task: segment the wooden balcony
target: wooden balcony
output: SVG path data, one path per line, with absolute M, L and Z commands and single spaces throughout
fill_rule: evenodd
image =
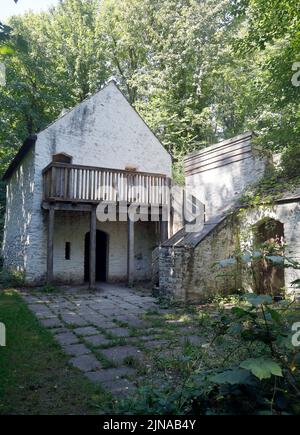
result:
M 89 276 L 90 288 L 95 288 L 96 272 L 96 237 L 97 219 L 96 212 L 97 206 L 102 200 L 111 203 L 124 203 L 128 205 L 135 203 L 139 205 L 154 205 L 159 208 L 161 241 L 165 241 L 168 236 L 168 224 L 171 218 L 170 208 L 170 188 L 171 180 L 164 175 L 84 166 L 58 162 L 53 162 L 43 170 L 43 209 L 48 210 L 47 274 L 48 283 L 53 282 L 54 248 L 54 225 L 56 211 L 67 211 L 90 212 L 90 242 L 89 253 L 90 265 Z M 128 219 L 128 234 L 127 259 L 128 283 L 132 285 L 135 278 L 135 257 L 134 250 L 135 226 L 133 220 Z M 167 206 L 168 214 L 168 220 L 163 217 L 163 206 Z
M 129 204 L 135 202 L 139 204 L 157 205 L 162 206 L 169 203 L 169 197 L 170 179 L 164 175 L 103 168 L 60 163 L 53 162 L 43 170 L 43 198 L 44 202 L 62 202 L 95 204 L 102 201 L 115 202 L 125 202 Z

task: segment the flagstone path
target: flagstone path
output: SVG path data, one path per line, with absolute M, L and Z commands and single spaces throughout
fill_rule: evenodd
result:
M 177 357 L 181 355 L 186 341 L 195 346 L 203 344 L 203 339 L 199 336 L 192 319 L 192 323 L 175 320 L 171 320 L 173 311 L 160 308 L 156 299 L 145 289 L 134 290 L 121 285 L 102 284 L 94 291 L 90 291 L 85 287 L 61 287 L 58 292 L 46 293 L 42 291 L 24 291 L 23 297 L 30 309 L 37 317 L 41 323 L 53 333 L 54 337 L 70 357 L 70 364 L 82 371 L 91 382 L 100 383 L 103 388 L 109 391 L 115 396 L 124 397 L 132 393 L 145 378 L 151 369 L 153 358 L 164 357 Z

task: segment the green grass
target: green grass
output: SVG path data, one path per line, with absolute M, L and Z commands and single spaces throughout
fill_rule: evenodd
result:
M 55 414 L 96 414 L 100 412 L 99 405 L 106 406 L 111 402 L 111 397 L 92 384 L 77 370 L 68 364 L 68 357 L 62 352 L 60 347 L 54 340 L 50 332 L 41 326 L 17 293 L 13 291 L 0 292 L 0 322 L 5 323 L 7 334 L 7 347 L 0 347 L 0 414 L 32 414 L 36 415 Z

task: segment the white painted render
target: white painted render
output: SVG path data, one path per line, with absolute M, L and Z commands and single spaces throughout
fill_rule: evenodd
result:
M 73 164 L 119 169 L 124 169 L 128 166 L 136 168 L 137 171 L 164 174 L 171 177 L 172 166 L 171 157 L 142 119 L 132 107 L 114 83 L 110 82 L 105 88 L 80 104 L 40 133 L 36 145 L 36 169 L 41 170 L 51 162 L 53 153 L 63 152 L 73 156 Z
M 194 196 L 205 205 L 206 211 L 206 216 L 207 220 L 221 212 L 236 201 L 241 195 L 246 187 L 252 184 L 262 178 L 265 172 L 266 167 L 268 163 L 268 159 L 260 157 L 254 150 L 252 154 L 249 158 L 203 172 L 190 175 L 186 177 L 186 188 L 188 193 Z
M 84 258 L 85 236 L 89 231 L 89 213 L 65 212 L 57 212 L 56 217 L 54 235 L 54 275 L 57 282 L 83 283 L 84 274 Z M 103 223 L 97 222 L 97 229 L 106 233 L 108 237 L 107 258 L 107 277 L 110 282 L 127 280 L 127 222 L 107 222 Z M 136 277 L 137 281 L 147 280 L 151 278 L 151 259 L 152 251 L 157 244 L 155 223 L 142 223 L 140 222 L 135 224 L 135 255 Z M 65 243 L 70 241 L 71 247 L 71 255 L 70 260 L 65 260 Z
M 23 160 L 9 181 L 7 187 L 7 208 L 3 251 L 4 263 L 7 268 L 23 271 L 28 284 L 45 282 L 47 255 L 47 232 L 48 212 L 41 210 L 42 196 L 42 171 L 52 160 L 52 154 L 62 152 L 73 156 L 73 164 L 119 169 L 125 169 L 128 165 L 141 172 L 149 172 L 171 176 L 172 166 L 172 158 L 112 81 L 105 88 L 83 102 L 38 134 L 35 146 Z M 83 233 L 88 225 L 88 212 L 86 216 L 62 217 L 56 213 L 54 249 L 54 279 L 83 281 L 82 268 L 83 257 L 82 253 Z M 109 230 L 111 232 L 110 275 L 111 279 L 124 279 L 126 275 L 127 261 L 127 228 L 115 222 Z M 144 261 L 137 260 L 137 274 L 141 280 L 151 275 L 150 256 L 146 256 L 153 243 L 153 225 L 150 230 L 143 233 L 146 253 Z M 69 235 L 69 241 L 73 240 L 76 254 L 73 261 L 66 264 L 63 260 L 65 235 Z

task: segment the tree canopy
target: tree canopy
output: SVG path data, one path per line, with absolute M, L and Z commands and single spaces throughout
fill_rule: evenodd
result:
M 96 91 L 113 75 L 117 80 L 130 101 L 142 115 L 180 165 L 182 156 L 189 152 L 206 146 L 218 140 L 251 129 L 261 134 L 259 140 L 266 149 L 281 150 L 298 145 L 300 125 L 299 95 L 300 87 L 292 85 L 293 67 L 300 60 L 299 33 L 300 9 L 297 0 L 278 1 L 245 0 L 64 0 L 46 12 L 13 17 L 0 28 L 0 43 L 5 49 L 0 50 L 0 61 L 5 64 L 7 75 L 6 86 L 0 88 L 0 115 L 1 171 L 5 168 L 22 141 L 27 135 L 40 130 L 57 117 L 63 109 L 71 107 Z

